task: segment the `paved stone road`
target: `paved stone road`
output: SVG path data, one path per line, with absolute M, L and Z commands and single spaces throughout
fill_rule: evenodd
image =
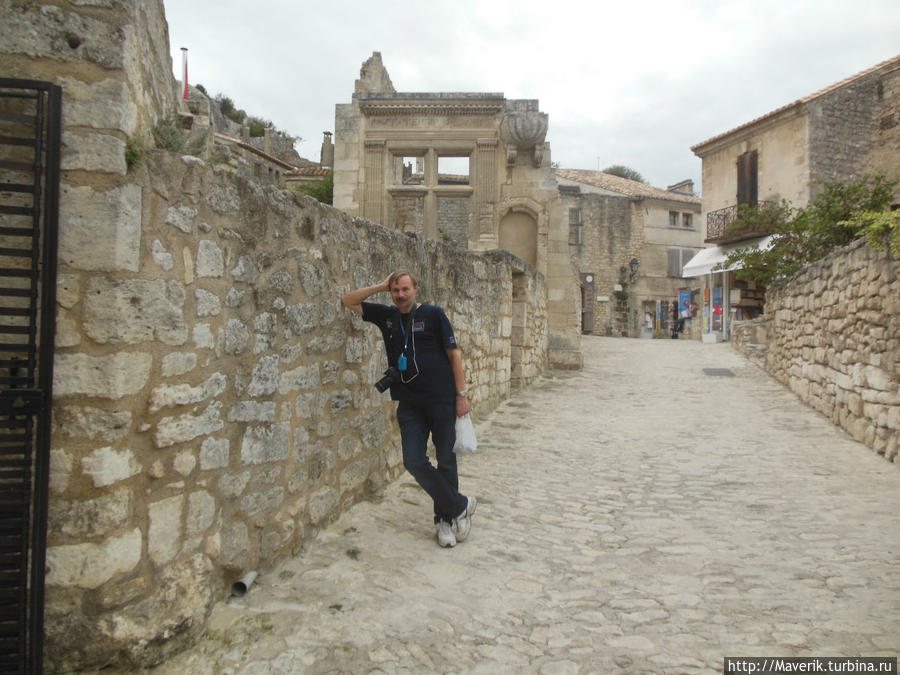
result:
M 839 430 L 725 345 L 703 345 L 690 341 L 587 338 L 583 373 L 552 374 L 513 398 L 478 425 L 480 452 L 461 461 L 461 486 L 480 500 L 470 539 L 451 550 L 437 547 L 426 498 L 407 474 L 387 488 L 383 501 L 357 505 L 299 555 L 261 578 L 245 597 L 216 607 L 208 639 L 153 673 L 544 673 L 721 673 L 724 655 L 895 656 L 900 652 L 900 470 Z M 707 376 L 702 368 L 730 368 L 736 377 Z

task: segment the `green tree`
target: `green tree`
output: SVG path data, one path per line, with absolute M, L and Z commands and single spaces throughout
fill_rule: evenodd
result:
M 606 173 L 624 178 L 644 183 L 647 183 L 639 172 L 629 167 L 622 165 L 613 165 L 603 169 L 603 173 Z
M 739 266 L 743 278 L 757 281 L 766 286 L 773 280 L 790 277 L 805 266 L 822 258 L 831 251 L 864 235 L 891 248 L 897 227 L 885 211 L 893 199 L 893 190 L 900 178 L 888 179 L 884 174 L 876 172 L 854 182 L 826 182 L 807 208 L 795 208 L 786 202 L 758 207 L 742 207 L 729 230 L 769 231 L 774 235 L 768 248 L 740 248 L 730 253 L 722 267 Z
M 299 192 L 306 194 L 313 197 L 319 201 L 326 204 L 333 204 L 333 174 L 329 172 L 323 180 L 310 183 L 300 183 L 294 188 Z

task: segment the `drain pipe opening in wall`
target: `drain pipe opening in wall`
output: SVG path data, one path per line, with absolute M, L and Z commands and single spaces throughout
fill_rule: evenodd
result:
M 241 597 L 245 595 L 259 574 L 255 571 L 250 571 L 243 577 L 232 584 L 232 595 L 236 597 Z

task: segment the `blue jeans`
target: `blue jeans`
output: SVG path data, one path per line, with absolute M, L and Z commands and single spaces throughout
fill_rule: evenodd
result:
M 400 427 L 404 467 L 433 500 L 435 524 L 441 520 L 450 522 L 467 508 L 467 498 L 458 491 L 457 459 L 454 452 L 456 415 L 455 404 L 423 404 L 401 401 L 397 409 L 397 418 Z M 437 468 L 432 465 L 427 456 L 427 444 L 429 432 L 436 450 Z

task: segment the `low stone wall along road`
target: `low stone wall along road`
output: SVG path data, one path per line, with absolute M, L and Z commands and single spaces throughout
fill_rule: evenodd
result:
M 896 656 L 900 648 L 900 527 L 900 470 L 811 410 L 725 344 L 705 345 L 684 340 L 635 340 L 586 337 L 584 372 L 550 374 L 502 404 L 488 419 L 477 420 L 479 453 L 461 460 L 461 488 L 480 500 L 470 538 L 451 550 L 437 547 L 425 496 L 406 473 L 387 488 L 381 500 L 357 505 L 280 568 L 263 573 L 245 596 L 216 606 L 206 638 L 153 673 L 512 673 L 717 673 L 725 656 Z

